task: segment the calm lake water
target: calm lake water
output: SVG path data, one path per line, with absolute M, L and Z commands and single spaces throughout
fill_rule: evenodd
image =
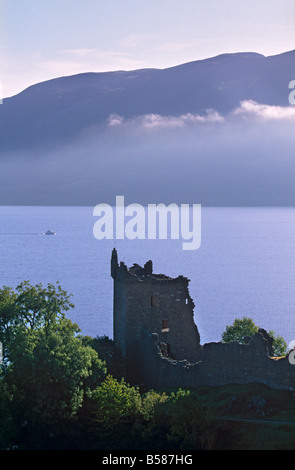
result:
M 112 338 L 112 305 L 113 285 L 110 273 L 110 260 L 112 248 L 117 247 L 119 259 L 130 266 L 134 263 L 143 265 L 148 259 L 153 259 L 154 271 L 175 277 L 181 274 L 190 279 L 190 293 L 195 303 L 195 321 L 198 326 L 202 343 L 219 341 L 226 326 L 242 316 L 250 316 L 260 327 L 273 330 L 288 342 L 295 339 L 295 208 L 202 208 L 202 244 L 198 251 L 182 251 L 182 240 L 119 240 L 96 240 L 93 235 L 93 226 L 96 220 L 93 216 L 93 207 L 9 207 L 0 207 L 0 286 L 6 285 L 14 287 L 24 280 L 43 284 L 59 282 L 64 289 L 73 294 L 74 309 L 67 315 L 80 326 L 83 334 L 94 336 L 105 334 Z M 40 235 L 49 229 L 55 230 L 56 236 Z

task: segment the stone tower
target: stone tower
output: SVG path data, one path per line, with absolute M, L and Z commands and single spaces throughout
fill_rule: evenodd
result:
M 126 361 L 126 377 L 132 382 L 136 383 L 139 376 L 140 367 L 139 344 L 144 330 L 158 335 L 159 341 L 167 345 L 167 353 L 170 357 L 180 360 L 186 359 L 192 363 L 199 361 L 201 356 L 200 336 L 197 327 L 194 322 L 194 304 L 189 294 L 188 286 L 189 280 L 182 276 L 171 278 L 162 274 L 154 274 L 152 261 L 148 261 L 143 268 L 135 263 L 129 270 L 123 262 L 118 264 L 117 252 L 115 248 L 112 252 L 111 265 L 111 274 L 114 280 L 113 317 L 113 337 L 116 346 L 120 348 Z

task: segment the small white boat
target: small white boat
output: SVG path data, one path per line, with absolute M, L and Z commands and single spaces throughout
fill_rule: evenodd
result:
M 50 230 L 49 230 L 45 232 L 45 235 L 56 235 L 56 233 L 54 231 Z

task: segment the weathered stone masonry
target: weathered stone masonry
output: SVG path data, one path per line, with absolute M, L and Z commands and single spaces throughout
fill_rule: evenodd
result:
M 243 384 L 258 382 L 277 389 L 288 389 L 295 390 L 295 366 L 290 364 L 287 357 L 278 359 L 272 357 L 272 340 L 264 330 L 260 330 L 247 344 L 229 343 L 208 343 L 201 346 L 199 333 L 194 321 L 194 304 L 188 289 L 189 279 L 180 276 L 174 279 L 162 274 L 154 274 L 152 262 L 148 261 L 143 268 L 136 264 L 129 269 L 122 261 L 119 266 L 116 249 L 112 251 L 111 274 L 114 280 L 113 332 L 115 345 L 121 349 L 126 361 L 126 377 L 131 383 L 142 384 L 149 388 L 214 386 L 235 383 Z

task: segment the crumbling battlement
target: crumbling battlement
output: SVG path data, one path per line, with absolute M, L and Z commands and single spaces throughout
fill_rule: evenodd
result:
M 138 377 L 138 367 L 140 367 L 137 357 L 138 343 L 141 339 L 142 327 L 151 332 L 157 333 L 160 341 L 167 344 L 167 348 L 171 357 L 176 357 L 180 360 L 185 359 L 194 362 L 200 358 L 200 338 L 198 330 L 194 322 L 194 304 L 190 296 L 188 288 L 189 280 L 181 276 L 174 279 L 162 274 L 154 274 L 152 262 L 148 261 L 143 268 L 134 264 L 130 269 L 123 263 L 118 264 L 117 252 L 113 249 L 111 264 L 111 273 L 114 280 L 114 296 L 113 300 L 114 310 L 113 335 L 115 343 L 121 350 L 126 360 L 128 378 L 132 381 Z
M 190 297 L 188 288 L 189 280 L 182 276 L 171 278 L 165 275 L 153 273 L 152 261 L 148 261 L 143 268 L 135 263 L 129 270 L 124 263 L 118 264 L 117 251 L 113 250 L 111 264 L 111 273 L 114 280 L 114 344 L 121 349 L 126 361 L 126 376 L 132 383 L 143 384 L 149 388 L 215 386 L 233 383 L 242 384 L 259 382 L 276 389 L 286 389 L 295 390 L 295 366 L 291 365 L 288 358 L 273 358 L 273 339 L 262 329 L 248 340 L 248 344 L 214 342 L 201 345 L 197 327 L 194 322 L 194 302 Z

